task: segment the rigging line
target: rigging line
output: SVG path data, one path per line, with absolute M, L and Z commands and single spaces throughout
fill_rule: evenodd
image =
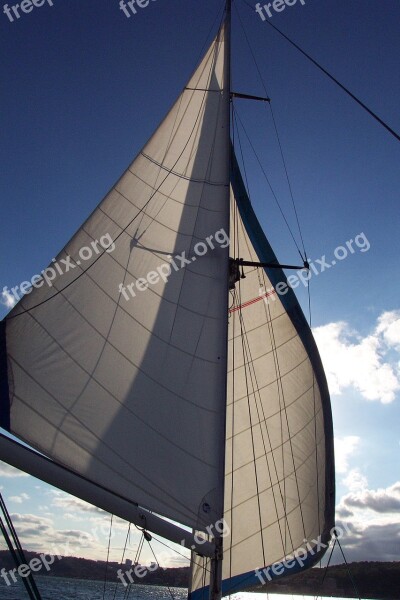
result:
M 287 165 L 278 129 L 271 101 L 269 104 L 269 109 L 271 113 L 272 120 L 278 143 L 283 164 L 289 191 L 295 216 L 302 245 L 304 256 L 300 254 L 303 261 L 306 260 L 307 256 L 305 248 L 305 244 L 300 224 L 300 221 L 294 197 L 293 190 L 289 176 Z M 245 38 L 248 46 L 265 93 L 268 98 L 269 95 L 254 52 L 247 34 L 239 12 L 235 4 L 234 6 Z
M 245 182 L 245 186 L 247 194 L 250 200 L 250 190 L 245 163 L 242 145 L 239 128 L 237 126 L 237 131 L 238 131 L 237 135 L 239 147 L 240 154 L 243 168 Z M 233 115 L 236 125 L 236 115 L 233 111 Z
M 278 484 L 277 485 L 280 495 L 286 519 L 285 536 L 285 541 L 286 539 L 286 526 L 289 531 L 290 540 L 293 546 L 293 542 L 288 522 L 287 521 L 287 516 L 285 506 L 284 496 L 282 493 L 281 485 L 276 464 L 274 452 L 272 447 L 272 443 L 267 425 L 267 422 L 261 397 L 261 393 L 256 374 L 253 360 L 249 341 L 248 340 L 248 334 L 243 321 L 244 329 L 251 363 L 254 373 L 253 373 L 257 388 L 254 392 L 255 398 L 257 393 L 263 416 L 266 434 L 268 439 L 271 450 L 272 461 L 275 469 L 275 473 Z M 277 520 L 281 538 L 283 548 L 286 548 L 286 541 L 284 543 L 278 511 L 275 490 L 272 482 L 271 471 L 267 455 L 267 451 L 265 442 L 263 428 L 262 430 L 260 415 L 257 400 L 255 404 L 260 425 L 260 429 L 268 473 L 271 483 L 271 488 L 273 496 Z M 252 378 L 253 390 L 254 388 L 253 376 Z M 248 247 L 247 249 L 251 254 L 251 251 Z M 260 282 L 260 278 L 258 273 L 259 284 Z M 251 377 L 252 376 L 251 369 L 250 370 Z
M 142 534 L 139 542 L 134 561 L 135 566 L 139 563 L 140 556 L 143 548 L 144 542 L 144 535 L 142 530 Z M 129 598 L 131 589 L 134 584 L 131 581 L 127 587 L 126 587 L 124 596 L 124 600 L 126 600 Z
M 106 591 L 107 580 L 108 572 L 109 560 L 110 550 L 111 538 L 112 530 L 113 518 L 113 514 L 111 514 L 110 527 L 109 532 L 108 547 L 107 554 L 107 558 L 104 577 L 103 596 L 103 600 L 104 600 Z
M 285 492 L 282 494 L 281 484 L 276 463 L 269 430 L 267 424 L 267 418 L 265 414 L 264 406 L 262 401 L 261 392 L 252 355 L 251 348 L 248 338 L 248 334 L 244 325 L 244 327 L 249 355 L 251 360 L 251 364 L 256 385 L 256 390 L 261 410 L 266 433 L 270 447 L 272 460 L 275 470 L 275 474 L 277 481 L 277 486 L 280 495 L 285 518 L 285 542 L 283 538 L 276 497 L 275 487 L 272 482 L 271 471 L 267 455 L 267 450 L 263 430 L 261 426 L 262 421 L 261 420 L 257 400 L 255 403 L 260 424 L 260 429 L 269 476 L 271 483 L 271 490 L 273 495 L 276 515 L 282 543 L 283 549 L 286 555 L 287 547 L 287 531 L 288 533 L 291 546 L 293 547 L 293 540 L 288 518 L 286 507 L 286 496 Z M 283 479 L 284 491 L 285 489 L 285 471 L 283 467 Z M 263 285 L 259 273 L 257 275 L 260 286 Z M 273 413 L 269 418 L 274 417 Z M 283 436 L 281 432 L 282 440 Z M 284 461 L 282 463 L 284 467 Z
M 358 599 L 359 600 L 361 600 L 359 592 L 352 574 L 350 566 L 346 559 L 345 555 L 340 542 L 339 538 L 335 536 L 337 540 L 340 550 L 346 565 L 348 574 L 353 586 L 354 591 Z
M 138 528 L 142 533 L 138 546 L 134 562 L 136 566 L 139 562 L 140 556 L 143 548 L 144 542 L 144 535 L 143 530 L 136 526 L 137 530 Z M 132 586 L 135 584 L 131 581 L 128 586 L 125 588 L 124 599 L 124 600 L 128 600 Z
M 392 135 L 400 142 L 400 135 L 395 131 L 375 113 L 347 88 L 341 83 L 314 59 L 299 46 L 273 24 L 270 20 L 266 20 L 266 23 L 270 26 L 285 39 L 320 70 L 347 94 Z M 241 0 L 248 6 L 254 11 L 254 7 L 245 0 Z
M 268 308 L 269 320 L 268 324 L 270 331 L 271 338 L 276 372 L 278 376 L 278 390 L 280 402 L 283 401 L 283 410 L 285 417 L 288 436 L 288 440 L 290 447 L 294 473 L 301 517 L 304 535 L 306 538 L 306 532 L 303 511 L 300 495 L 300 491 L 297 470 L 295 462 L 292 437 L 290 431 L 289 421 L 286 404 L 285 405 L 284 398 L 283 385 L 276 341 L 273 322 L 271 318 L 271 313 L 269 303 Z M 284 493 L 286 499 L 286 487 L 284 487 L 285 492 Z M 286 486 L 286 478 L 284 481 L 284 486 Z M 282 440 L 282 452 L 284 444 Z
M 115 238 L 112 243 L 114 243 L 124 234 L 131 225 L 144 211 L 176 166 L 183 155 L 193 135 L 205 105 L 206 93 L 205 92 L 197 115 L 193 127 L 181 152 L 174 163 L 168 171 L 164 178 L 150 196 L 143 206 L 133 218 L 128 223 Z M 56 291 L 56 293 L 35 305 L 11 316 L 6 316 L 3 320 L 8 321 L 24 314 L 29 313 L 36 308 L 46 303 L 63 292 L 89 271 L 98 260 L 105 255 L 106 251 L 105 249 L 104 252 L 99 254 L 86 270 L 82 270 L 80 274 L 61 289 Z M 112 189 L 113 190 L 116 188 L 117 182 Z M 127 172 L 131 165 L 124 171 Z M 98 207 L 96 207 L 92 214 L 96 211 Z M 215 64 L 213 62 L 213 68 L 215 68 Z M 21 303 L 24 297 L 22 297 L 20 301 Z M 210 78 L 211 76 L 211 69 L 210 71 Z
M 204 596 L 204 592 L 206 587 L 207 573 L 207 568 L 206 566 L 209 561 L 207 558 L 203 558 L 202 572 L 203 588 L 203 598 Z
M 294 198 L 291 182 L 290 182 L 288 170 L 278 130 L 272 106 L 270 105 L 270 109 L 275 131 L 277 138 L 281 156 L 285 172 L 289 190 L 293 208 L 298 228 L 303 250 L 303 255 L 299 251 L 301 257 L 303 261 L 307 261 L 307 255 L 305 247 L 305 244 L 300 224 L 299 216 Z
M 246 366 L 246 360 L 247 356 L 244 341 L 243 324 L 243 318 L 242 311 L 240 308 L 239 313 L 239 320 L 241 333 L 241 337 L 243 357 L 243 363 L 245 378 L 247 397 L 247 403 L 248 407 L 250 428 L 252 444 L 253 458 L 254 471 L 257 494 L 258 513 L 260 526 L 260 535 L 263 561 L 264 565 L 266 563 L 264 543 L 263 526 L 261 512 L 261 508 L 259 488 L 257 468 L 255 447 L 253 425 L 251 412 L 249 388 L 248 375 L 248 360 Z M 239 301 L 241 305 L 241 278 L 239 281 Z
M 252 380 L 253 392 L 255 399 L 255 405 L 260 428 L 261 437 L 263 445 L 269 479 L 271 483 L 271 490 L 274 502 L 276 517 L 280 534 L 284 554 L 287 553 L 286 529 L 288 530 L 291 544 L 293 548 L 293 541 L 286 510 L 284 497 L 282 493 L 280 480 L 277 468 L 270 435 L 267 424 L 267 419 L 265 413 L 253 359 L 247 331 L 243 322 L 248 355 L 250 358 L 249 365 L 251 365 L 250 369 L 250 375 Z M 271 450 L 271 456 L 273 464 L 275 468 L 275 474 L 277 481 L 276 487 L 272 482 L 271 468 L 268 461 L 267 450 L 262 423 L 264 423 L 266 433 Z M 285 526 L 285 542 L 282 532 L 282 527 L 278 509 L 277 498 L 278 490 L 281 499 L 286 523 Z M 260 405 L 263 419 L 262 421 L 258 404 Z
M 145 538 L 147 541 L 151 551 L 154 557 L 155 561 L 159 568 L 159 566 L 160 566 L 157 558 L 153 548 L 149 539 L 145 536 Z M 167 586 L 166 586 L 172 599 L 173 600 L 175 600 L 175 598 L 173 594 L 169 585 L 167 583 Z
M 240 253 L 239 222 L 239 210 L 238 205 L 234 197 L 233 188 L 231 201 L 234 223 L 234 250 L 233 257 L 240 257 Z M 231 104 L 233 117 L 231 123 L 232 121 L 232 131 L 233 135 L 232 144 L 232 152 L 234 151 L 236 131 L 239 133 L 237 130 L 236 121 L 234 117 L 234 107 L 233 102 Z M 236 288 L 235 291 L 236 294 Z
M 279 201 L 266 172 L 260 160 L 252 142 L 237 111 L 235 110 L 238 120 L 245 134 L 249 144 L 253 152 L 263 174 L 266 180 L 284 221 L 287 227 L 291 237 L 295 245 L 297 250 L 302 257 L 301 251 L 299 246 L 295 238 L 291 228 L 287 219 L 284 213 Z
M 235 423 L 235 370 L 236 359 L 235 348 L 235 327 L 236 319 L 234 314 L 233 316 L 232 331 L 232 414 L 231 425 L 232 429 L 231 436 L 232 434 L 231 447 L 231 480 L 230 501 L 231 523 L 230 529 L 229 562 L 229 571 L 230 579 L 232 576 L 232 560 L 233 546 L 232 542 L 233 534 L 233 513 L 234 491 L 234 445 L 235 437 L 234 439 Z M 234 291 L 234 296 L 236 296 L 236 287 Z
M 274 343 L 275 341 L 271 334 L 273 321 L 271 311 L 269 304 L 266 304 L 265 313 L 267 320 L 267 325 L 270 332 L 271 342 L 273 352 L 273 356 L 277 378 L 276 380 L 277 384 L 279 403 L 279 412 L 281 436 L 282 443 L 281 448 L 282 452 L 282 468 L 283 490 L 283 495 L 281 485 L 279 485 L 279 491 L 281 495 L 281 500 L 285 518 L 285 539 L 283 543 L 282 533 L 281 536 L 285 555 L 287 552 L 287 534 L 288 532 L 291 546 L 294 547 L 292 535 L 290 529 L 287 511 L 286 481 L 285 470 L 284 440 L 283 431 L 282 408 L 282 399 L 283 393 L 282 386 L 280 386 L 280 373 L 277 369 L 277 352 L 276 343 L 274 349 Z M 266 274 L 264 268 L 262 271 L 262 279 L 259 275 L 259 269 L 257 269 L 259 280 L 261 279 L 263 283 L 263 287 L 265 290 L 265 282 Z M 266 420 L 265 422 L 265 427 L 268 433 L 272 457 L 273 455 L 272 444 L 268 430 Z M 278 472 L 274 458 L 274 462 L 277 480 L 279 481 Z M 264 420 L 265 418 L 265 414 L 263 409 Z
M 231 519 L 229 537 L 229 574 L 231 578 L 232 576 L 233 543 L 232 545 L 234 524 L 233 519 L 234 487 L 234 452 L 235 446 L 234 442 L 235 420 L 235 366 L 236 362 L 235 343 L 235 323 L 236 325 L 235 315 L 233 315 L 232 330 L 232 364 L 233 368 L 232 375 L 232 415 L 231 424 L 232 430 L 231 453 L 231 468 L 232 472 L 231 476 L 230 507 Z M 230 204 L 233 223 L 233 256 L 239 256 L 238 216 L 238 207 L 232 191 Z M 231 100 L 232 145 L 231 152 L 233 152 L 235 144 L 236 129 L 234 117 L 234 111 L 233 102 Z M 236 285 L 232 292 L 233 306 L 235 303 L 237 294 Z M 229 343 L 229 334 L 228 336 L 228 345 Z
M 325 567 L 322 580 L 319 586 L 319 590 L 321 593 L 316 596 L 316 600 L 318 600 L 318 597 L 321 596 L 321 600 L 323 600 L 322 598 L 322 594 L 323 590 L 322 590 L 325 579 L 327 575 L 329 565 L 332 558 L 334 549 L 337 541 L 337 539 L 335 536 L 334 542 L 332 546 L 328 561 L 326 567 Z
M 185 559 L 186 560 L 190 561 L 191 560 L 189 557 L 178 551 L 174 548 L 170 546 L 169 545 L 158 538 L 156 538 L 152 533 L 152 539 L 157 542 L 174 552 Z M 198 563 L 192 559 L 193 564 L 201 568 L 203 568 L 201 564 L 202 563 Z M 211 569 L 206 569 L 208 568 L 204 567 L 208 572 L 211 572 Z M 206 557 L 200 557 L 202 559 Z
M 287 543 L 286 530 L 287 525 L 288 527 L 287 507 L 286 479 L 285 472 L 285 462 L 284 439 L 283 421 L 282 414 L 283 410 L 281 405 L 284 404 L 284 398 L 282 381 L 281 376 L 278 359 L 278 351 L 275 340 L 273 329 L 273 321 L 270 306 L 268 302 L 265 306 L 265 311 L 267 319 L 267 323 L 270 335 L 272 349 L 273 351 L 273 357 L 277 379 L 277 385 L 279 404 L 280 433 L 281 437 L 281 455 L 282 465 L 283 487 L 283 508 L 286 519 L 285 536 L 285 552 Z M 262 274 L 264 285 L 266 274 L 264 268 Z M 296 475 L 296 470 L 293 459 L 293 470 Z M 299 505 L 301 504 L 299 493 Z M 288 434 L 290 438 L 289 427 L 288 429 Z M 303 530 L 304 528 L 304 520 L 303 522 Z
M 128 542 L 130 535 L 131 523 L 129 523 L 128 529 L 126 537 L 121 561 L 121 565 L 123 564 Z M 113 600 L 115 600 L 116 595 L 118 587 L 118 582 L 116 582 L 114 590 Z

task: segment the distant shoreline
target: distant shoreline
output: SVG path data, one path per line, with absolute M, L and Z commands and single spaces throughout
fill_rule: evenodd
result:
M 335 598 L 356 598 L 353 586 L 348 574 L 346 564 L 330 566 L 325 575 L 325 568 L 315 568 L 249 589 L 247 591 L 257 593 L 263 593 L 328 596 Z M 400 562 L 368 562 L 349 563 L 349 567 L 360 597 L 367 600 L 398 600 L 400 587 Z M 71 579 L 86 581 L 103 581 L 107 562 L 66 556 L 54 562 L 48 572 L 45 571 L 35 574 L 40 577 L 47 577 Z M 133 577 L 135 585 L 146 586 L 154 585 L 181 588 L 188 588 L 189 580 L 189 567 L 179 567 L 175 568 L 160 568 L 147 574 L 145 578 Z M 117 570 L 128 571 L 133 567 L 126 564 L 120 564 L 116 562 L 109 562 L 107 569 L 107 581 L 118 583 Z M 4 568 L 8 571 L 16 567 L 8 550 L 0 550 L 0 569 Z M 40 554 L 35 552 L 23 551 L 28 562 L 34 558 L 38 558 Z M 323 588 L 320 586 L 324 578 Z

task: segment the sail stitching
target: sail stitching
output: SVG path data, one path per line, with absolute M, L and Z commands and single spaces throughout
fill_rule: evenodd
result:
M 290 403 L 287 403 L 287 407 L 291 407 L 292 406 L 304 396 L 312 389 L 312 385 L 298 396 L 293 399 Z M 275 384 L 277 380 L 275 378 L 275 380 L 265 385 L 259 386 L 257 388 L 257 392 L 259 393 L 269 387 Z M 279 414 L 279 409 L 278 411 L 268 414 L 268 415 L 264 420 L 260 421 L 263 422 L 267 419 L 270 419 Z M 246 399 L 246 396 L 242 396 L 238 398 L 237 397 L 236 402 L 239 402 Z M 230 406 L 230 404 L 227 405 Z
M 89 267 L 63 288 L 41 302 L 28 308 L 24 308 L 24 310 L 16 314 L 12 314 L 6 317 L 5 320 L 10 320 L 24 314 L 29 313 L 34 309 L 42 305 L 58 295 L 73 284 L 97 262 L 105 253 L 105 251 L 99 254 L 93 262 L 89 266 Z M 172 168 L 178 163 L 190 141 L 197 125 L 201 114 L 201 110 L 204 103 L 204 98 L 196 118 L 194 125 L 180 154 L 176 160 Z M 142 212 L 150 202 L 156 193 L 156 190 L 139 211 L 129 222 L 126 226 L 115 239 L 114 244 L 117 240 L 140 215 Z M 169 176 L 169 172 L 167 174 L 160 184 L 159 189 Z M 23 305 L 23 297 L 19 304 Z
M 249 386 L 246 365 L 246 351 L 244 339 L 243 324 L 243 316 L 241 311 L 239 311 L 239 321 L 241 333 L 242 348 L 244 368 L 247 396 L 247 401 L 249 417 L 252 446 L 255 481 L 257 492 L 257 498 L 258 512 L 260 527 L 260 537 L 263 560 L 265 564 L 265 553 L 263 531 L 261 512 L 261 508 L 259 492 L 259 487 L 257 467 L 255 451 L 254 435 L 250 402 Z M 239 290 L 238 294 L 239 298 L 239 303 L 241 303 L 241 280 L 239 280 Z
M 92 379 L 94 379 L 93 377 Z M 121 233 L 122 233 L 122 232 L 121 231 Z
M 286 339 L 275 347 L 278 349 L 280 349 L 297 339 L 297 334 L 293 334 L 290 338 Z M 253 358 L 254 363 L 259 360 L 268 356 L 274 352 L 273 348 L 261 354 L 260 354 Z M 250 329 L 246 332 L 248 335 L 254 332 L 259 331 L 263 329 L 267 329 L 265 322 L 264 324 L 254 327 Z M 308 356 L 305 356 L 304 360 L 300 363 L 288 371 L 287 371 L 282 375 L 285 376 L 293 370 L 299 367 L 303 362 L 308 360 Z M 280 378 L 278 378 L 271 381 L 271 383 L 276 381 Z M 237 335 L 235 339 L 241 339 Z
M 163 170 L 168 171 L 168 174 L 174 175 L 180 179 L 186 180 L 192 183 L 198 183 L 203 185 L 207 185 L 221 187 L 229 187 L 229 184 L 222 182 L 213 182 L 209 180 L 203 179 L 198 179 L 188 176 L 184 175 L 166 167 L 161 163 L 157 161 L 142 151 L 141 153 L 143 157 L 144 157 L 151 162 L 159 167 Z M 129 169 L 132 174 L 134 172 Z
M 272 321 L 273 321 L 269 304 L 265 303 L 264 309 L 267 317 L 267 323 L 270 333 L 273 349 L 273 355 L 275 363 L 275 367 L 277 376 L 278 391 L 280 406 L 280 412 L 282 409 L 282 398 L 283 392 L 281 378 L 281 374 L 279 368 L 279 363 L 277 366 L 277 351 L 275 338 L 273 334 L 273 326 Z M 245 241 L 249 255 L 254 257 L 254 249 L 250 248 L 249 239 L 245 230 L 244 223 L 241 221 L 242 234 L 245 240 Z M 283 478 L 283 493 L 280 486 L 279 486 L 285 513 L 286 515 L 286 478 Z M 282 459 L 283 471 L 285 472 L 284 450 L 284 446 L 282 443 Z M 264 268 L 261 272 L 263 278 L 264 288 L 265 290 L 265 278 L 266 276 Z M 280 420 L 281 424 L 281 437 L 283 440 L 283 427 L 282 416 Z M 286 526 L 288 528 L 290 537 L 289 523 L 286 516 Z M 281 539 L 286 549 L 286 528 L 285 529 L 285 542 Z M 257 275 L 260 279 L 260 271 L 257 269 Z M 267 422 L 265 423 L 266 430 L 268 434 Z M 273 452 L 272 455 L 274 457 Z
M 167 194 L 160 189 L 157 189 L 148 182 L 141 177 L 136 173 L 130 169 L 130 173 L 146 186 L 155 191 L 160 195 L 177 204 L 190 208 L 196 208 L 199 204 L 190 204 L 190 202 L 185 201 L 184 203 L 170 195 Z M 203 206 L 203 210 L 210 212 L 220 212 L 219 210 L 215 210 L 211 207 Z M 207 182 L 198 183 L 199 186 L 208 185 Z M 177 182 L 174 189 L 175 189 L 182 177 L 178 177 Z M 198 182 L 190 181 L 191 184 L 195 184 Z M 116 192 L 120 193 L 117 189 Z M 132 203 L 128 198 L 127 200 Z
M 297 474 L 291 437 L 287 409 L 285 405 L 283 387 L 282 378 L 277 349 L 275 349 L 274 356 L 275 363 L 278 376 L 278 384 L 280 403 L 283 407 L 282 410 L 285 416 L 287 429 L 289 436 L 289 440 L 295 477 L 297 491 L 300 507 L 300 512 L 304 536 L 306 536 L 306 534 L 303 511 L 301 504 L 300 491 Z M 274 347 L 276 346 L 274 327 L 272 321 L 268 320 L 272 342 Z M 265 311 L 267 315 L 271 316 L 270 305 L 265 305 Z M 284 485 L 284 490 L 285 506 L 286 504 L 286 479 Z M 282 460 L 284 466 L 284 461 L 283 444 L 282 447 Z M 281 420 L 282 438 L 283 436 L 283 429 L 282 416 Z M 263 272 L 264 281 L 265 280 L 265 276 Z M 286 542 L 285 544 L 285 550 L 286 548 Z
M 210 55 L 214 54 L 213 60 L 211 65 L 209 69 L 208 77 L 208 81 L 210 82 L 215 72 L 215 66 L 217 62 L 218 57 L 221 50 L 218 45 L 217 41 L 222 32 L 219 32 L 213 51 L 214 52 L 210 51 Z M 176 318 L 178 313 L 177 309 L 179 305 L 182 293 L 183 287 L 183 283 L 185 279 L 186 272 L 184 272 L 182 281 L 178 296 L 175 313 L 172 325 L 170 331 L 170 340 L 174 330 Z M 216 136 L 216 127 L 214 127 L 214 137 L 213 142 L 211 146 L 209 158 L 208 167 L 209 169 L 211 158 L 214 152 Z M 204 113 L 206 105 L 206 93 L 202 100 L 202 109 Z M 220 95 L 218 102 L 218 108 L 217 113 L 218 115 L 221 109 L 221 104 L 222 98 Z M 195 230 L 199 213 L 197 210 L 197 213 L 193 230 Z M 201 332 L 199 333 L 196 349 L 200 340 Z M 202 331 L 204 328 L 204 321 L 202 325 Z M 202 189 L 202 196 L 204 192 L 204 188 Z
M 231 523 L 229 543 L 229 573 L 232 577 L 232 569 L 233 535 L 234 531 L 233 510 L 234 486 L 234 478 L 235 470 L 234 466 L 235 450 L 235 410 L 236 406 L 235 395 L 235 377 L 236 373 L 235 366 L 236 362 L 235 343 L 235 329 L 236 321 L 234 317 L 232 326 L 233 332 L 232 339 L 228 339 L 228 344 L 232 343 L 232 401 L 231 438 L 226 430 L 226 444 L 230 438 L 231 440 L 231 480 L 230 507 Z M 238 223 L 238 208 L 236 203 L 232 198 L 231 205 L 233 208 L 233 249 L 238 243 L 237 227 Z M 236 290 L 233 291 L 233 304 L 235 303 L 236 297 Z M 227 409 L 229 405 L 227 397 Z M 228 378 L 230 373 L 228 368 Z M 229 310 L 228 315 L 232 313 Z M 235 250 L 233 255 L 236 255 Z
M 48 335 L 61 349 L 76 366 L 80 367 L 83 372 L 90 377 L 90 380 L 97 384 L 102 389 L 118 404 L 120 404 L 122 408 L 131 414 L 136 419 L 142 422 L 142 424 L 146 426 L 163 439 L 180 450 L 187 452 L 187 450 L 182 448 L 176 443 L 172 442 L 171 439 L 161 435 L 160 432 L 140 417 L 133 411 L 125 405 L 123 405 L 121 400 L 118 398 L 88 371 L 84 368 L 63 348 L 59 344 L 49 332 L 42 326 L 43 329 Z M 12 360 L 22 369 L 24 373 L 36 383 L 61 406 L 63 405 L 55 396 L 26 371 L 24 367 L 14 358 Z M 188 453 L 192 458 L 196 458 L 200 462 L 208 466 L 212 466 L 195 455 Z M 90 431 L 84 423 L 79 421 L 75 415 L 69 415 L 75 419 L 96 437 L 94 433 Z M 163 387 L 178 397 L 173 391 L 160 384 L 160 387 Z M 192 403 L 185 398 L 180 398 L 186 401 Z M 144 375 L 148 375 L 145 372 Z M 22 402 L 24 401 L 20 398 Z
M 287 371 L 285 371 L 284 376 L 286 376 L 296 370 L 301 365 L 309 360 L 310 359 L 306 356 L 302 361 Z M 269 383 L 266 387 L 271 384 L 275 383 L 279 381 L 279 376 L 277 376 L 274 380 Z M 259 358 L 263 358 L 262 357 L 272 353 L 272 351 L 268 351 L 268 352 L 261 356 Z M 257 357 L 257 359 L 254 360 L 258 360 L 258 359 Z M 231 371 L 232 370 L 228 371 L 231 372 Z
M 278 526 L 280 531 L 282 542 L 283 544 L 283 540 L 281 526 L 281 521 L 279 517 L 277 503 L 275 493 L 276 486 L 277 486 L 281 497 L 282 504 L 284 507 L 284 501 L 281 486 L 281 480 L 278 475 L 274 452 L 280 447 L 272 448 L 272 442 L 270 437 L 266 418 L 259 388 L 253 359 L 251 353 L 250 345 L 246 333 L 246 337 L 249 353 L 257 390 L 253 391 L 254 399 L 260 426 L 260 431 L 264 449 L 264 454 L 268 471 L 271 486 L 270 486 L 265 489 L 271 489 L 273 496 Z M 257 392 L 264 418 L 264 424 L 270 447 L 270 452 L 266 448 L 262 424 L 256 398 L 256 392 Z M 268 457 L 269 453 L 271 455 L 275 469 L 275 473 L 277 481 L 276 485 L 273 483 Z M 243 318 L 242 316 L 244 330 L 246 331 Z M 266 563 L 264 555 L 264 565 Z M 263 457 L 261 454 L 259 458 Z
M 87 453 L 98 462 L 103 465 L 108 469 L 116 473 L 129 484 L 132 484 L 131 480 L 120 472 L 116 470 L 115 465 L 109 465 L 101 459 L 97 457 L 93 457 L 86 448 L 80 445 L 73 439 L 68 436 L 63 432 L 57 432 L 62 434 L 67 439 L 75 444 L 82 450 Z M 43 414 L 25 402 L 26 401 L 17 394 L 14 396 L 26 407 L 45 421 L 52 427 L 55 428 L 54 424 Z M 196 517 L 196 513 L 181 503 L 173 496 L 168 493 L 166 493 L 171 499 L 180 504 L 187 512 L 180 511 L 182 516 L 189 518 L 191 514 Z M 113 450 L 109 448 L 114 454 L 124 462 L 126 462 L 128 467 L 138 472 L 144 479 L 149 479 L 137 469 L 131 465 L 121 456 Z M 158 498 L 151 492 L 147 489 L 142 487 L 135 481 L 135 487 L 158 501 Z M 35 442 L 35 447 L 41 452 L 46 453 L 46 449 L 41 446 L 40 444 Z M 29 444 L 31 443 L 30 439 L 19 434 L 19 438 Z M 165 491 L 150 480 L 150 483 L 164 492 Z M 73 470 L 70 466 L 59 461 L 61 465 Z M 57 402 L 56 398 L 43 388 L 43 390 L 47 393 Z M 171 507 L 164 498 L 164 506 L 168 506 Z M 102 487 L 107 491 L 113 493 L 113 491 L 103 486 Z M 99 441 L 103 441 L 94 434 L 92 435 Z M 35 383 L 41 387 L 40 383 L 36 381 L 32 378 Z M 137 502 L 132 501 L 132 504 L 138 505 Z M 96 481 L 92 481 L 97 485 L 99 485 Z M 19 364 L 18 366 L 23 370 L 23 369 Z
M 287 471 L 280 479 L 276 469 L 276 481 L 261 490 L 263 492 L 267 491 L 275 486 L 277 486 L 290 476 L 294 475 L 296 470 L 293 467 L 293 470 Z M 269 454 L 273 458 L 275 458 L 275 454 L 278 454 L 277 450 L 280 450 L 282 446 L 289 442 L 289 438 L 282 444 L 280 444 L 271 449 L 271 442 L 269 437 L 270 449 L 263 454 L 261 454 L 255 459 L 258 460 L 264 457 L 267 458 Z M 314 448 L 310 453 L 306 455 L 302 461 L 298 463 L 297 470 L 307 463 L 314 453 Z M 242 464 L 234 470 L 239 471 L 252 463 L 254 461 L 250 460 L 247 462 Z M 313 416 L 304 427 L 295 434 L 290 438 L 293 439 L 307 427 L 313 420 Z M 260 422 L 264 424 L 267 432 L 267 423 L 262 421 Z M 317 442 L 319 445 L 323 439 L 323 436 Z M 321 413 L 321 409 L 317 414 L 317 416 Z M 247 431 L 250 429 L 248 427 Z M 236 434 L 239 436 L 240 434 Z
M 282 520 L 282 517 L 281 517 L 270 523 L 262 529 L 258 529 L 253 532 L 245 537 L 234 545 L 234 547 L 238 547 L 244 542 L 259 535 L 261 533 L 267 529 L 270 529 L 274 524 L 279 523 L 279 519 Z M 294 546 L 290 549 L 284 550 L 284 554 L 275 560 L 274 558 L 274 563 L 278 563 L 292 552 L 293 552 L 297 549 Z M 296 512 L 299 508 L 300 504 L 296 504 L 294 507 L 289 510 L 286 514 L 288 516 Z M 303 501 L 307 500 L 307 499 L 312 493 L 312 489 L 309 489 L 304 497 Z M 237 508 L 242 505 L 243 505 L 248 501 L 243 501 L 233 508 Z M 255 498 L 257 496 L 253 495 L 248 499 L 250 500 Z M 263 566 L 267 565 L 265 561 Z

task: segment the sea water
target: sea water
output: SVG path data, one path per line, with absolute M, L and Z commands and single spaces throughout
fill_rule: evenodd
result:
M 187 590 L 183 588 L 171 588 L 156 586 L 132 585 L 128 591 L 122 584 L 109 583 L 104 587 L 104 582 L 51 577 L 38 577 L 35 580 L 43 600 L 174 600 L 187 600 Z M 231 596 L 231 600 L 313 600 L 316 596 L 298 596 L 282 594 L 244 593 L 239 593 Z M 8 586 L 0 579 L 0 600 L 30 600 L 22 582 Z M 335 600 L 346 600 L 338 598 Z

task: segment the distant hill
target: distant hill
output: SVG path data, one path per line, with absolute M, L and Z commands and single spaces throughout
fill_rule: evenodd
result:
M 59 559 L 55 558 L 54 563 L 46 569 L 44 564 L 37 573 L 39 576 L 45 576 L 75 578 L 93 580 L 104 580 L 106 568 L 106 562 L 66 556 Z M 189 579 L 189 567 L 183 567 L 181 568 L 172 568 L 164 569 L 160 568 L 152 572 L 148 572 L 145 577 L 141 578 L 132 573 L 131 576 L 135 583 L 154 585 L 167 585 L 177 587 L 187 587 Z M 120 568 L 124 573 L 135 567 L 128 566 L 112 562 L 108 563 L 107 574 L 107 580 L 118 582 L 117 573 Z M 0 552 L 0 573 L 3 568 L 8 572 L 16 567 L 9 552 L 4 550 Z M 39 560 L 41 555 L 30 551 L 24 551 L 27 565 L 35 558 Z M 129 578 L 125 578 L 128 584 Z
M 262 586 L 253 587 L 249 591 L 266 593 L 310 595 L 318 595 L 334 597 L 357 598 L 345 564 L 330 567 L 325 575 L 325 569 L 314 568 Z M 354 582 L 361 598 L 373 600 L 400 600 L 400 562 L 357 562 L 349 565 Z M 57 557 L 47 572 L 43 564 L 37 575 L 75 578 L 93 580 L 104 580 L 106 562 L 73 557 L 62 557 L 59 561 Z M 145 577 L 141 578 L 131 573 L 134 583 L 152 585 L 164 585 L 188 588 L 189 576 L 189 567 L 176 568 L 159 569 L 147 573 Z M 118 581 L 117 574 L 120 568 L 124 573 L 133 567 L 112 562 L 108 564 L 107 577 L 109 581 Z M 6 573 L 15 568 L 12 558 L 9 551 L 0 551 L 0 573 L 3 568 Z M 27 564 L 34 559 L 40 560 L 40 554 L 24 551 Z

